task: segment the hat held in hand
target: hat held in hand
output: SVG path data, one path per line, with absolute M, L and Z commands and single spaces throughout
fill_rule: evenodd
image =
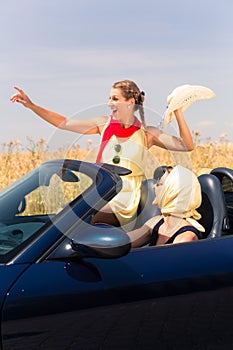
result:
M 166 110 L 164 114 L 164 127 L 175 119 L 174 111 L 182 107 L 182 111 L 183 111 L 187 108 L 193 103 L 199 100 L 202 100 L 214 98 L 216 96 L 214 92 L 210 89 L 206 87 L 202 86 L 195 85 L 191 85 L 185 84 L 187 85 L 182 85 L 175 88 L 167 98 L 167 101 L 168 105 Z

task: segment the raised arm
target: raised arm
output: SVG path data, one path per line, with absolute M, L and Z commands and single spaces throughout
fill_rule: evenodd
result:
M 194 145 L 190 130 L 185 120 L 181 109 L 177 109 L 174 113 L 175 114 L 179 129 L 180 138 L 175 136 L 170 135 L 152 126 L 147 126 L 148 147 L 155 145 L 161 147 L 165 149 L 176 151 L 191 151 L 194 149 Z
M 75 132 L 83 134 L 97 134 L 101 133 L 103 126 L 106 122 L 107 118 L 106 116 L 97 117 L 85 120 L 75 119 L 68 118 L 57 113 L 46 109 L 33 103 L 30 99 L 20 87 L 14 86 L 14 87 L 18 92 L 16 93 L 10 98 L 11 102 L 16 102 L 20 103 L 25 107 L 31 110 L 36 114 L 46 121 L 58 128 Z

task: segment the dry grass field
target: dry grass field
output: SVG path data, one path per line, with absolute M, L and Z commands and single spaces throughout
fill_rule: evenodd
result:
M 55 152 L 50 152 L 44 139 L 37 141 L 28 138 L 28 145 L 24 148 L 19 141 L 13 141 L 8 144 L 1 145 L 0 158 L 0 176 L 1 180 L 0 185 L 0 190 L 23 175 L 32 170 L 46 160 L 56 158 L 85 159 L 90 150 L 86 149 L 82 149 L 77 145 L 74 149 L 68 150 L 61 149 Z M 194 151 L 187 153 L 171 152 L 155 147 L 150 151 L 151 155 L 148 160 L 147 176 L 151 176 L 155 168 L 159 165 L 166 165 L 178 163 L 193 169 L 194 172 L 198 175 L 203 172 L 207 172 L 211 169 L 219 166 L 223 166 L 233 168 L 233 144 L 224 139 L 224 138 L 218 142 L 208 142 L 202 145 L 198 140 L 199 135 L 195 135 L 196 137 L 195 141 L 196 145 Z

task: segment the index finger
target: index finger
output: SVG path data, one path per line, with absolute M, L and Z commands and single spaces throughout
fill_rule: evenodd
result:
M 20 93 L 24 93 L 22 89 L 17 86 L 13 86 L 14 90 L 15 89 Z

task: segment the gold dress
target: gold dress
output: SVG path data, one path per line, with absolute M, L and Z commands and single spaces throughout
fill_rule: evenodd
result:
M 112 210 L 115 214 L 121 225 L 125 230 L 129 230 L 133 228 L 134 224 L 134 219 L 136 218 L 137 210 L 141 194 L 141 182 L 145 179 L 146 159 L 146 154 L 147 150 L 146 145 L 146 135 L 145 130 L 141 128 L 133 133 L 130 137 L 125 138 L 119 138 L 114 135 L 109 139 L 102 153 L 102 161 L 113 165 L 113 159 L 116 155 L 120 157 L 120 161 L 117 165 L 130 169 L 132 173 L 126 176 L 122 176 L 122 180 L 123 182 L 121 191 L 109 202 Z M 120 144 L 120 151 L 116 153 L 115 146 Z

